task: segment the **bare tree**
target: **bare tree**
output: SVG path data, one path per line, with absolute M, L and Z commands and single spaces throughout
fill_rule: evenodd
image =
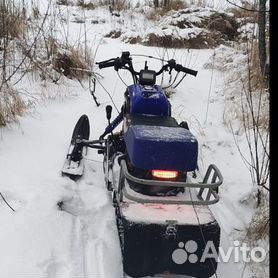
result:
M 258 39 L 259 55 L 261 72 L 263 76 L 265 76 L 266 70 L 266 45 L 266 0 L 259 0 L 259 9 L 258 20 L 259 34 Z
M 252 73 L 253 67 L 251 59 L 255 50 L 254 47 L 254 41 L 251 41 L 251 45 L 247 44 L 247 80 L 242 79 L 241 104 L 240 102 L 241 115 L 248 152 L 248 153 L 244 155 L 242 147 L 240 147 L 233 130 L 232 125 L 230 125 L 232 130 L 237 147 L 244 162 L 250 172 L 252 183 L 258 186 L 257 204 L 260 205 L 261 201 L 261 194 L 263 189 L 269 191 L 268 181 L 270 172 L 269 137 L 269 117 L 267 116 L 268 110 L 268 101 L 269 97 L 268 92 L 264 85 L 263 80 L 259 89 L 254 89 L 252 86 Z
M 250 3 L 246 1 L 242 1 L 243 5 L 241 6 L 235 3 L 230 0 L 226 0 L 228 3 L 240 9 L 251 12 L 258 13 L 258 26 L 259 30 L 258 39 L 258 44 L 259 56 L 261 73 L 263 77 L 268 77 L 268 66 L 266 63 L 267 58 L 266 43 L 266 16 L 267 12 L 269 12 L 266 8 L 266 4 L 267 0 L 259 0 L 259 6 L 257 9 L 254 7 L 249 8 L 250 4 Z

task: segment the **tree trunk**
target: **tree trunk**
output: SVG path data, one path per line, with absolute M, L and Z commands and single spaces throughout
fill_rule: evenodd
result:
M 154 0 L 154 4 L 155 8 L 158 8 L 159 6 L 159 0 Z
M 170 0 L 164 0 L 164 7 L 168 7 L 170 4 Z
M 259 53 L 260 67 L 262 75 L 265 76 L 266 62 L 266 37 L 265 39 L 266 33 L 266 0 L 259 0 L 259 7 L 258 24 L 259 32 L 258 43 Z

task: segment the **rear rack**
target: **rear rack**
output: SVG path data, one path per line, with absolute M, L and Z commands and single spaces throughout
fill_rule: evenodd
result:
M 177 187 L 182 188 L 194 188 L 199 189 L 195 199 L 191 198 L 192 196 L 190 191 L 190 200 L 181 199 L 165 196 L 162 197 L 158 196 L 147 196 L 136 192 L 131 189 L 127 190 L 126 186 L 120 186 L 120 196 L 123 196 L 132 201 L 143 203 L 170 204 L 182 204 L 186 205 L 190 204 L 199 205 L 211 205 L 217 203 L 219 200 L 218 191 L 218 187 L 223 183 L 223 179 L 222 175 L 217 167 L 213 164 L 209 165 L 203 180 L 202 182 L 193 183 L 181 182 L 166 181 L 152 180 L 148 180 L 135 177 L 129 173 L 125 160 L 121 160 L 122 175 L 121 179 L 124 179 L 121 182 L 125 183 L 125 180 L 134 182 L 138 184 L 153 186 Z

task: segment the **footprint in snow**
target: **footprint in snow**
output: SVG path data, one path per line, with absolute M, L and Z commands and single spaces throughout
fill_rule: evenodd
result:
M 69 271 L 69 269 L 66 263 L 56 261 L 53 254 L 52 254 L 50 258 L 40 263 L 38 263 L 38 265 L 46 275 L 46 277 L 52 278 L 59 277 L 65 277 L 68 275 Z

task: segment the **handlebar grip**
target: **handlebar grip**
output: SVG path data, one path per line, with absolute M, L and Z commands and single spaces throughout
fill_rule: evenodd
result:
M 99 69 L 110 67 L 115 66 L 115 61 L 109 61 L 111 62 L 105 61 L 104 62 L 100 62 L 98 63 L 99 67 Z
M 191 75 L 196 76 L 198 72 L 198 71 L 193 70 L 188 68 L 184 68 L 184 72 Z
M 197 75 L 198 71 L 193 70 L 182 66 L 183 65 L 176 64 L 175 66 L 175 70 L 179 72 L 179 71 L 195 76 Z

